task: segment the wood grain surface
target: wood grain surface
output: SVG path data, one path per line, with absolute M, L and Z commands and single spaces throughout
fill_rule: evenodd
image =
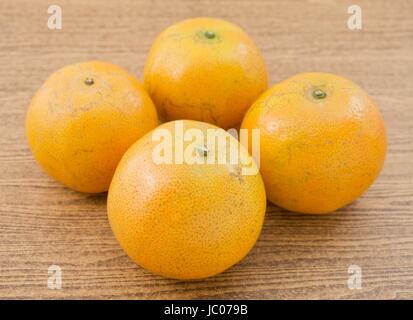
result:
M 166 1 L 57 1 L 63 11 L 63 30 L 47 29 L 47 7 L 55 1 L 0 0 L 0 298 L 49 298 L 170 299 L 174 298 L 283 299 L 306 299 L 413 298 L 413 14 L 413 1 L 356 1 L 363 11 L 363 30 L 352 31 L 347 28 L 348 6 L 354 1 L 278 1 L 272 0 Z M 336 213 L 326 216 L 308 216 L 290 213 L 269 204 L 263 231 L 256 246 L 243 261 L 221 275 L 202 281 L 185 282 L 163 279 L 140 268 L 125 255 L 112 235 L 106 216 L 106 195 L 87 195 L 68 190 L 47 176 L 35 163 L 25 140 L 24 117 L 31 97 L 49 74 L 64 65 L 91 59 L 105 60 L 121 65 L 140 78 L 147 53 L 155 36 L 167 26 L 182 19 L 197 16 L 223 17 L 242 26 L 262 49 L 273 84 L 296 73 L 307 71 L 325 71 L 341 74 L 362 85 L 372 96 L 383 112 L 388 131 L 389 149 L 383 172 L 368 192 L 352 204 Z M 59 291 L 47 288 L 48 267 L 55 264 L 62 268 L 63 286 Z M 349 265 L 359 265 L 362 269 L 362 289 L 352 290 L 347 287 Z

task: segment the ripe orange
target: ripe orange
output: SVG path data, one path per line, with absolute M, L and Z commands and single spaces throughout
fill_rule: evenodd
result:
M 223 20 L 208 18 L 196 18 L 183 21 L 169 27 L 158 36 L 151 49 L 144 69 L 144 84 L 155 104 L 162 120 L 190 119 L 208 122 L 224 128 L 231 128 L 239 125 L 246 111 L 257 97 L 267 88 L 267 73 L 261 53 L 247 34 L 237 26 Z
M 195 121 L 181 120 L 163 124 L 136 142 L 125 154 L 117 168 L 108 193 L 108 218 L 114 234 L 122 247 L 133 260 L 143 267 L 155 273 L 166 277 L 180 279 L 193 279 L 209 277 L 222 272 L 242 259 L 254 245 L 262 227 L 266 206 L 265 188 L 258 169 L 254 175 L 242 175 L 242 163 L 232 164 L 227 161 L 220 164 L 216 162 L 219 152 L 228 151 L 228 145 L 217 147 L 216 152 L 205 143 L 185 141 L 182 150 L 189 150 L 196 160 L 205 160 L 204 163 L 162 163 L 155 161 L 154 155 L 160 143 L 154 137 L 159 133 L 165 131 L 178 136 L 168 142 L 165 137 L 166 144 L 175 153 L 179 147 L 178 139 L 188 135 L 196 128 L 205 136 L 208 129 L 217 129 L 220 135 L 233 142 L 240 149 L 241 157 L 257 169 L 246 149 L 233 137 L 225 131 L 209 124 Z M 182 126 L 182 133 L 176 128 L 180 122 Z
M 157 126 L 158 120 L 156 110 L 150 98 L 136 79 L 124 70 L 112 64 L 94 61 L 67 66 L 57 71 L 48 78 L 32 99 L 26 118 L 26 130 L 28 141 L 34 156 L 47 173 L 70 188 L 84 192 L 94 193 L 107 191 L 116 166 L 126 149 L 140 137 Z
M 265 183 L 267 195 L 270 201 L 288 210 L 306 213 L 325 213 L 333 211 L 350 203 L 362 194 L 373 182 L 381 170 L 385 158 L 387 143 L 384 123 L 381 114 L 367 93 L 351 81 L 332 74 L 322 73 L 303 73 L 290 78 L 272 87 L 257 100 L 246 114 L 241 127 L 250 130 L 254 128 L 260 129 L 261 151 L 260 169 Z

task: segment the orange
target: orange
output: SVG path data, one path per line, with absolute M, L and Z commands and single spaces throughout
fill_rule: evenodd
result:
M 148 270 L 165 277 L 179 279 L 195 279 L 209 277 L 224 271 L 242 259 L 248 253 L 255 243 L 262 227 L 266 206 L 265 188 L 261 177 L 246 148 L 240 145 L 237 140 L 225 131 L 210 124 L 187 120 L 179 120 L 163 124 L 139 140 L 126 152 L 117 168 L 108 193 L 108 213 L 109 221 L 115 236 L 124 250 L 137 263 Z M 185 152 L 194 156 L 197 162 L 192 164 L 186 161 L 178 163 L 175 157 L 172 162 L 161 162 L 154 160 L 160 143 L 155 137 L 164 131 L 178 137 L 171 140 L 161 139 L 176 153 L 181 138 L 190 134 L 195 128 L 205 136 L 208 129 L 218 130 L 219 135 L 236 144 L 242 158 L 257 170 L 255 174 L 244 175 L 242 162 L 233 163 L 226 161 L 218 163 L 217 158 L 220 152 L 227 152 L 228 145 L 214 148 L 202 140 L 201 143 L 191 140 L 183 142 Z M 183 128 L 180 134 L 179 125 Z
M 208 18 L 196 18 L 183 21 L 169 27 L 158 36 L 151 49 L 144 70 L 144 85 L 147 89 L 155 104 L 162 120 L 190 119 L 208 122 L 227 129 L 239 125 L 246 111 L 257 97 L 267 88 L 267 73 L 261 53 L 249 36 L 237 26 L 224 20 Z
M 140 137 L 157 126 L 158 120 L 156 110 L 150 98 L 143 88 L 135 78 L 119 67 L 112 64 L 95 61 L 91 61 L 67 66 L 53 73 L 36 93 L 31 102 L 26 116 L 26 130 L 28 141 L 34 156 L 47 173 L 70 188 L 83 192 L 94 193 L 107 191 L 116 166 L 125 151 L 133 143 Z
M 260 157 L 260 170 L 264 180 L 268 199 L 275 204 L 288 210 L 305 213 L 328 213 L 349 204 L 367 190 L 379 174 L 383 165 L 387 147 L 384 121 L 377 107 L 367 93 L 353 82 L 333 74 L 321 73 L 303 73 L 292 77 L 274 86 L 262 95 L 252 106 L 243 119 L 241 129 L 260 129 L 261 150 Z

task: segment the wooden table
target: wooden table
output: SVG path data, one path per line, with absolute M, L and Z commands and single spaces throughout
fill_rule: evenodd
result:
M 59 1 L 63 11 L 63 30 L 48 30 L 47 23 L 49 1 L 1 0 L 0 6 L 0 298 L 132 298 L 136 299 L 203 298 L 277 299 L 360 298 L 413 298 L 413 20 L 413 1 L 356 1 L 362 7 L 362 30 L 349 30 L 347 25 L 349 1 L 226 0 L 218 1 Z M 384 170 L 370 190 L 354 203 L 334 214 L 326 216 L 308 216 L 290 213 L 269 205 L 262 234 L 255 248 L 243 261 L 223 274 L 203 281 L 185 282 L 164 279 L 145 271 L 127 258 L 112 235 L 106 216 L 106 195 L 86 195 L 71 191 L 49 178 L 35 163 L 25 140 L 24 118 L 31 96 L 49 74 L 63 65 L 91 59 L 107 60 L 125 67 L 140 78 L 147 53 L 155 36 L 169 25 L 186 17 L 211 16 L 224 18 L 243 26 L 262 50 L 269 68 L 271 84 L 303 71 L 325 71 L 341 74 L 362 85 L 373 97 L 383 112 L 388 130 L 389 148 Z M 52 290 L 47 287 L 48 267 L 55 264 L 62 268 L 62 290 Z M 362 289 L 348 289 L 348 268 L 352 265 L 360 266 L 362 271 Z

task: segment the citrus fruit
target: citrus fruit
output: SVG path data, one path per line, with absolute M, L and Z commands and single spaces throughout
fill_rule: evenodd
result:
M 241 128 L 250 130 L 255 128 L 260 130 L 261 151 L 260 156 L 260 168 L 266 188 L 268 200 L 288 210 L 306 213 L 326 213 L 331 212 L 350 203 L 368 189 L 380 172 L 384 162 L 387 147 L 384 121 L 377 107 L 367 93 L 351 81 L 333 74 L 323 73 L 303 73 L 292 77 L 274 86 L 267 91 L 254 103 L 245 116 Z
M 183 21 L 171 26 L 161 33 L 155 41 L 150 51 L 144 70 L 144 85 L 152 98 L 162 120 L 190 119 L 208 122 L 224 128 L 232 128 L 240 124 L 243 116 L 252 103 L 267 87 L 267 73 L 261 53 L 247 34 L 237 26 L 224 20 L 208 18 L 196 18 Z
M 95 61 L 91 61 L 67 66 L 57 71 L 51 75 L 33 97 L 28 110 L 26 120 L 26 130 L 28 141 L 34 156 L 47 173 L 70 188 L 83 192 L 94 193 L 107 191 L 116 166 L 125 151 L 133 143 L 140 137 L 158 125 L 157 112 L 150 98 L 143 88 L 135 78 L 119 67 L 112 64 Z
M 219 156 L 228 151 L 230 141 L 239 148 L 240 159 L 257 169 L 247 150 L 233 137 L 224 130 L 209 124 L 190 120 L 179 120 L 163 124 L 133 144 L 124 155 L 115 172 L 108 194 L 107 204 L 109 221 L 115 236 L 126 253 L 139 265 L 155 273 L 169 278 L 182 279 L 195 279 L 208 277 L 222 272 L 242 259 L 254 245 L 261 231 L 266 207 L 266 200 L 264 184 L 258 170 L 253 174 L 243 175 L 244 165 L 240 162 L 218 161 Z M 165 132 L 173 139 L 162 138 L 173 155 L 179 151 L 191 156 L 193 161 L 178 161 L 178 157 L 168 157 L 171 161 L 160 162 L 156 155 L 160 142 L 156 137 Z M 202 141 L 183 141 L 181 146 L 182 138 L 195 131 L 205 136 L 210 128 L 229 141 L 226 146 L 218 143 L 215 151 L 213 144 Z M 159 153 L 168 153 L 168 149 Z

